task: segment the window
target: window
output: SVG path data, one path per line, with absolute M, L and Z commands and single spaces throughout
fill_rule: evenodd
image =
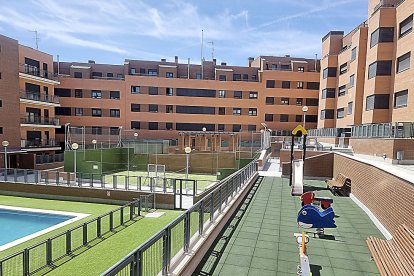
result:
M 296 105 L 298 106 L 302 106 L 303 104 L 303 98 L 297 98 L 296 101 Z
M 303 89 L 304 88 L 304 84 L 303 81 L 298 81 L 297 84 L 297 88 L 299 89 Z
M 196 73 L 196 79 L 200 79 L 198 80 L 202 79 L 202 74 L 200 73 Z
M 348 68 L 347 63 L 345 63 L 341 65 L 340 68 L 340 75 L 345 74 L 347 72 Z
M 240 132 L 241 130 L 241 125 L 239 124 L 234 124 L 233 126 L 233 130 L 231 131 L 236 132 Z
M 75 98 L 82 98 L 83 96 L 83 90 L 81 89 L 75 89 Z
M 399 33 L 399 37 L 401 37 L 408 33 L 412 31 L 413 23 L 413 15 L 410 15 L 409 17 L 404 20 L 399 24 L 400 28 Z
M 130 74 L 133 75 L 137 74 L 136 73 L 136 68 L 131 68 L 130 70 Z
M 280 122 L 288 122 L 289 120 L 289 116 L 286 114 L 281 114 L 280 117 Z
M 176 108 L 176 113 L 189 114 L 209 114 L 214 115 L 215 113 L 215 107 L 203 106 L 185 106 L 177 105 Z
M 240 81 L 241 79 L 241 74 L 233 74 L 233 81 Z
M 344 96 L 346 93 L 346 85 L 342 85 L 344 86 L 339 87 L 338 96 L 339 97 Z
M 118 109 L 110 109 L 110 117 L 115 117 L 119 118 L 120 116 L 120 110 Z
M 290 65 L 288 64 L 282 64 L 281 66 L 281 70 L 287 71 L 291 70 L 290 67 Z
M 148 94 L 151 95 L 158 95 L 158 87 L 149 87 L 148 90 Z
M 273 105 L 274 103 L 274 97 L 266 97 L 266 104 L 269 105 Z
M 113 78 L 113 73 L 107 73 L 107 78 Z
M 326 110 L 321 110 L 321 120 L 328 119 L 334 119 L 334 110 L 332 109 L 324 109 Z
M 336 90 L 333 88 L 327 88 L 322 90 L 322 99 L 331 98 L 335 98 Z
M 265 120 L 266 122 L 270 122 L 273 121 L 273 114 L 265 114 Z
M 284 105 L 289 105 L 289 98 L 281 98 L 281 104 Z
M 319 90 L 319 82 L 307 82 L 307 89 L 312 90 Z
M 241 115 L 241 108 L 233 108 L 233 115 Z
M 248 74 L 243 74 L 243 80 L 248 80 Z
M 103 75 L 102 72 L 92 72 L 92 78 L 102 78 Z
M 36 122 L 40 122 L 40 109 L 26 108 L 27 109 L 32 109 L 29 111 L 26 110 L 26 116 L 30 118 L 29 119 Z M 71 108 L 69 107 L 55 107 L 55 114 L 58 115 L 67 116 L 71 116 Z
M 286 89 L 290 89 L 290 81 L 282 81 L 282 88 Z
M 349 87 L 353 87 L 355 83 L 355 74 L 354 74 L 350 76 L 349 81 Z
M 257 108 L 249 108 L 249 116 L 257 116 Z
M 123 74 L 117 74 L 117 79 L 120 80 L 124 79 L 124 78 Z
M 148 125 L 148 129 L 151 130 L 158 130 L 158 123 L 156 122 L 149 122 Z
M 307 98 L 306 101 L 306 105 L 309 106 L 318 106 L 319 102 L 319 99 L 317 98 Z
M 410 60 L 411 52 L 409 52 L 401 56 L 397 59 L 397 73 L 399 73 L 406 70 L 410 68 Z
M 74 72 L 74 78 L 82 78 L 83 76 L 82 72 Z
M 219 80 L 222 81 L 226 81 L 226 75 L 219 75 Z M 201 76 L 200 77 L 201 79 Z
M 221 115 L 225 115 L 226 111 L 225 113 L 225 107 L 219 107 L 218 110 L 218 114 Z
M 295 122 L 302 122 L 302 115 L 296 115 L 295 120 Z
M 0 127 L 0 134 L 3 134 L 3 127 Z
M 353 102 L 349 102 L 347 108 L 347 113 L 348 115 L 352 115 L 353 111 Z
M 166 108 L 166 113 L 173 113 L 173 105 L 167 105 Z
M 2 100 L 0 100 L 0 107 L 2 107 Z
M 218 97 L 221 98 L 225 98 L 225 94 L 226 94 L 224 90 L 219 90 L 218 93 Z
M 174 76 L 173 72 L 166 72 L 166 78 L 173 78 Z
M 157 76 L 158 74 L 158 73 L 157 69 L 148 69 L 148 75 L 151 76 Z
M 131 94 L 139 94 L 140 92 L 140 86 L 131 86 Z
M 101 99 L 102 97 L 102 92 L 99 90 L 92 90 L 91 93 L 91 97 L 97 99 Z
M 102 109 L 92 108 L 92 116 L 95 117 L 102 117 Z
M 209 97 L 214 98 L 217 96 L 217 92 L 216 90 L 204 89 L 183 88 L 182 88 L 176 88 L 176 96 L 180 96 L 197 97 Z
M 75 116 L 83 116 L 83 108 L 75 108 Z
M 120 131 L 120 128 L 118 127 L 110 127 L 110 135 L 119 135 Z
M 248 131 L 251 132 L 255 132 L 256 130 L 256 125 L 248 125 Z
M 369 111 L 375 109 L 388 109 L 389 107 L 389 94 L 375 94 L 366 97 L 366 111 Z
M 158 112 L 158 105 L 150 104 L 149 107 L 149 112 Z
M 110 99 L 114 99 L 119 100 L 120 98 L 120 91 L 110 91 Z
M 97 135 L 102 135 L 102 127 L 94 126 L 92 126 L 91 131 L 92 129 L 92 134 Z
M 249 99 L 257 99 L 258 97 L 258 92 L 250 91 L 249 94 Z
M 174 88 L 166 88 L 166 95 L 169 96 L 173 96 L 174 94 Z
M 355 60 L 356 59 L 357 51 L 357 47 L 354 47 L 351 51 L 351 62 Z
M 408 90 L 403 90 L 405 91 L 401 91 L 394 94 L 394 108 L 400 108 L 405 107 L 407 106 L 408 94 Z
M 325 79 L 329 77 L 336 77 L 337 72 L 337 68 L 335 67 L 328 67 L 323 70 L 323 79 Z
M 338 119 L 346 117 L 345 116 L 345 110 L 344 108 L 341 108 L 337 109 L 337 117 Z
M 271 64 L 271 69 L 273 70 L 277 70 L 277 64 Z
M 59 88 L 55 88 L 54 90 L 54 94 L 57 96 L 62 97 L 71 97 L 71 89 Z M 28 92 L 32 92 L 34 91 L 30 91 Z
M 266 88 L 275 88 L 275 80 L 267 80 L 266 83 Z
M 368 74 L 368 79 L 370 79 L 377 76 L 389 76 L 391 75 L 392 65 L 392 61 L 390 60 L 386 60 L 382 61 L 377 61 L 369 65 Z
M 167 122 L 166 125 L 166 129 L 169 130 L 173 130 L 173 123 L 169 122 Z
M 237 99 L 242 99 L 242 91 L 234 91 L 234 98 Z
M 140 122 L 138 121 L 131 121 L 131 129 L 140 129 Z
M 140 104 L 131 104 L 131 112 L 140 112 Z
M 304 67 L 298 67 L 298 72 L 304 72 Z
M 393 42 L 394 36 L 394 28 L 392 27 L 380 27 L 371 34 L 371 38 L 370 45 L 371 48 L 378 44 L 378 43 L 389 42 Z
M 225 125 L 223 124 L 218 124 L 218 131 L 224 131 L 225 129 Z
M 146 73 L 146 69 L 144 68 L 140 68 L 140 75 L 145 75 Z

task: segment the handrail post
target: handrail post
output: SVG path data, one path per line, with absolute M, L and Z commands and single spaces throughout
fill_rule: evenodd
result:
M 170 235 L 170 228 L 166 228 L 163 237 L 163 251 L 162 270 L 162 275 L 168 275 L 170 259 L 170 242 L 171 244 Z
M 185 214 L 184 225 L 184 252 L 188 252 L 189 251 L 190 235 L 190 212 L 186 212 Z
M 214 220 L 214 197 L 215 193 L 213 191 L 211 194 L 210 209 L 210 222 L 213 222 Z
M 52 263 L 52 243 L 50 238 L 49 238 L 46 243 L 46 263 L 47 265 L 51 265 Z
M 204 200 L 203 200 L 200 205 L 199 210 L 199 235 L 202 235 L 203 234 L 204 214 Z
M 69 255 L 71 254 L 71 231 L 68 230 L 66 233 L 66 254 Z
M 23 252 L 23 275 L 30 275 L 29 267 L 30 267 L 29 251 L 26 247 Z
M 97 237 L 100 238 L 101 236 L 101 219 L 100 215 L 97 219 Z

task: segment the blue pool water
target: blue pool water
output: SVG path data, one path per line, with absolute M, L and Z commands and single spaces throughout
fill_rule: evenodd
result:
M 0 246 L 4 245 L 8 243 L 45 229 L 75 217 L 69 216 L 50 214 L 20 211 L 12 210 L 0 209 Z

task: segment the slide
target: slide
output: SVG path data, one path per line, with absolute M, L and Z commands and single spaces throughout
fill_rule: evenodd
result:
M 299 196 L 303 194 L 303 178 L 304 180 L 303 173 L 303 160 L 295 160 L 294 162 L 293 160 L 292 177 L 292 188 L 291 195 L 295 196 Z

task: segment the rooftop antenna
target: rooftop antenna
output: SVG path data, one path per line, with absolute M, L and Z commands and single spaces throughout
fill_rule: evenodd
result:
M 210 44 L 211 44 L 212 48 L 212 53 L 211 51 L 212 59 L 213 61 L 214 59 L 214 49 L 215 51 L 214 46 L 214 41 L 211 41 L 207 43 Z
M 40 39 L 38 35 L 38 31 L 36 30 L 32 31 L 29 32 L 33 32 L 35 35 L 36 50 L 38 50 L 38 44 Z
M 317 64 L 318 54 L 315 54 L 315 72 L 317 72 Z
M 203 28 L 201 31 L 201 79 L 204 79 L 203 64 L 204 59 L 203 54 L 203 47 L 204 41 Z

